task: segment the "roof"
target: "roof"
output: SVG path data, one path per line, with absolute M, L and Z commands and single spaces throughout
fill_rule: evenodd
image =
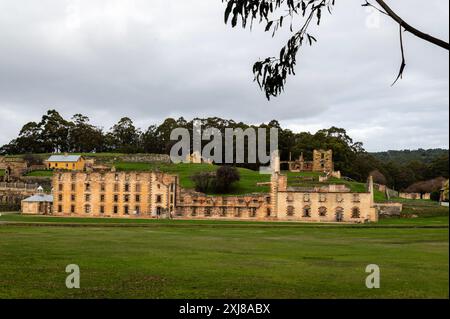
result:
M 46 161 L 49 162 L 78 162 L 81 157 L 80 155 L 53 155 Z
M 23 200 L 25 202 L 53 202 L 53 196 L 51 195 L 41 194 L 37 194 Z

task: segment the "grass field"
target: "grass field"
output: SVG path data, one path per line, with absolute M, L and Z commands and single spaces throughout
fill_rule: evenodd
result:
M 38 170 L 30 172 L 25 175 L 27 177 L 46 177 L 51 178 L 53 176 L 53 172 L 50 170 Z
M 35 217 L 6 214 L 0 217 L 0 298 L 448 298 L 448 260 L 449 256 L 448 216 L 385 220 L 375 225 L 325 225 L 289 223 L 141 220 Z M 65 289 L 65 267 L 69 264 L 78 264 L 81 270 L 81 290 Z M 365 267 L 369 264 L 378 264 L 381 270 L 381 289 L 370 290 L 365 287 Z M 7 226 L 1 224 L 8 221 L 17 223 Z

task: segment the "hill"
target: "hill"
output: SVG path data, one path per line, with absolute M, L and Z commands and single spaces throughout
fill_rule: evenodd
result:
M 428 165 L 432 163 L 436 159 L 444 156 L 448 156 L 449 150 L 447 149 L 427 149 L 429 150 L 421 149 L 416 150 L 392 150 L 381 152 L 371 153 L 374 157 L 383 162 L 393 162 L 399 165 L 405 165 L 413 161 L 421 162 Z

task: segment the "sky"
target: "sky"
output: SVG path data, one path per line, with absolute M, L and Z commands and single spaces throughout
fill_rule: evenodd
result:
M 253 80 L 252 67 L 257 60 L 276 55 L 289 38 L 289 28 L 281 30 L 274 38 L 264 31 L 264 26 L 257 26 L 251 31 L 225 25 L 223 17 L 225 5 L 219 0 L 0 0 L 0 146 L 15 138 L 26 122 L 39 120 L 48 109 L 55 109 L 68 119 L 78 112 L 88 116 L 94 124 L 108 129 L 122 117 L 129 116 L 142 130 L 168 117 L 187 118 L 216 116 L 256 124 L 276 119 L 284 126 L 297 132 L 317 130 L 334 126 L 345 128 L 354 140 L 363 142 L 368 151 L 449 147 L 449 52 L 404 33 L 407 66 L 403 80 L 391 87 L 401 63 L 398 26 L 388 18 L 361 6 L 362 0 L 337 0 L 332 16 L 325 13 L 321 27 L 312 26 L 311 32 L 319 41 L 314 46 L 302 48 L 298 58 L 297 75 L 289 78 L 283 95 L 268 102 Z M 404 0 L 388 2 L 405 20 L 421 30 L 448 41 L 449 35 L 449 2 L 445 0 Z

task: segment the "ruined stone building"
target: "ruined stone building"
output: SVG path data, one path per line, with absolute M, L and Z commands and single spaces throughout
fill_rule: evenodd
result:
M 0 182 L 9 182 L 18 180 L 23 174 L 27 172 L 28 168 L 28 163 L 21 158 L 9 157 L 0 157 L 0 169 L 3 173 Z
M 269 193 L 260 193 L 241 196 L 210 196 L 181 188 L 177 176 L 156 172 L 57 172 L 53 178 L 53 202 L 52 215 L 61 216 L 102 217 L 151 218 L 216 219 L 235 220 L 262 220 L 328 222 L 375 222 L 379 219 L 373 202 L 373 183 L 369 181 L 366 193 L 356 193 L 342 185 L 331 185 L 311 188 L 289 187 L 287 177 L 280 172 L 278 159 L 271 179 Z
M 289 170 L 292 172 L 334 172 L 333 154 L 333 150 L 313 150 L 313 157 L 312 161 L 306 161 L 303 152 L 300 156 L 299 159 L 294 161 L 290 159 L 288 162 L 282 162 L 289 165 Z
M 82 216 L 127 217 L 131 216 L 140 217 L 157 217 L 174 211 L 177 198 L 178 177 L 155 172 L 111 172 L 57 172 L 53 178 L 53 214 L 64 216 Z
M 344 185 L 326 185 L 319 187 L 289 187 L 287 176 L 282 174 L 280 168 L 280 159 L 278 155 L 273 157 L 272 166 L 273 173 L 268 184 L 270 191 L 266 193 L 258 193 L 239 196 L 211 196 L 181 188 L 178 176 L 157 172 L 116 172 L 114 168 L 106 170 L 85 170 L 84 163 L 80 158 L 55 157 L 46 163 L 58 163 L 58 169 L 52 177 L 52 197 L 33 193 L 33 196 L 22 201 L 22 213 L 27 214 L 50 214 L 58 216 L 100 217 L 208 219 L 301 221 L 320 222 L 376 222 L 378 218 L 373 198 L 373 180 L 369 181 L 366 192 L 361 193 L 353 192 Z M 315 150 L 313 162 L 305 162 L 302 156 L 298 162 L 299 166 L 289 167 L 301 171 L 333 172 L 332 151 Z M 75 163 L 81 163 L 77 171 Z M 69 165 L 73 163 L 75 168 Z

